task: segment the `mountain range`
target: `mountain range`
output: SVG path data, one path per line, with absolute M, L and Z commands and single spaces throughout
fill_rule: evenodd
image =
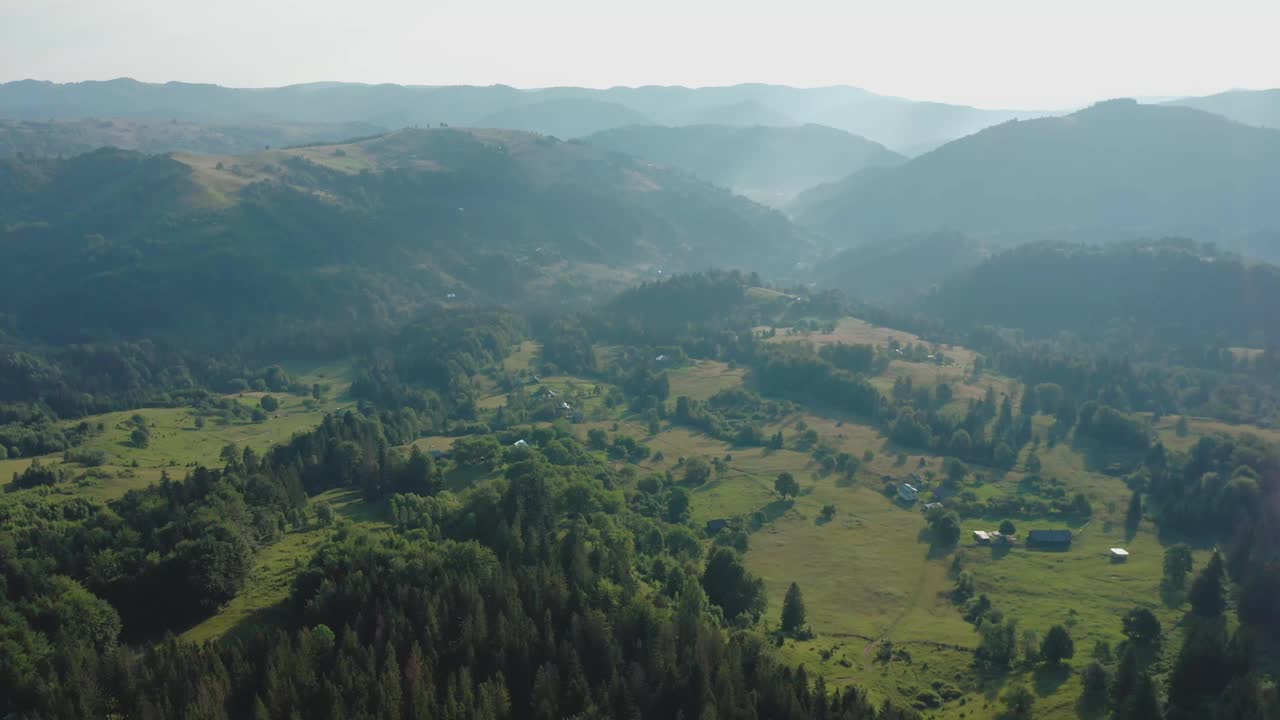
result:
M 863 170 L 842 181 L 812 189 L 799 197 L 790 209 L 797 218 L 839 246 L 852 246 L 902 234 L 951 229 L 1003 245 L 1042 239 L 1096 241 L 1179 235 L 1219 242 L 1256 257 L 1280 257 L 1280 141 L 1279 131 L 1247 126 L 1210 113 L 1182 107 L 1139 104 L 1129 99 L 1101 103 L 1067 116 L 1007 122 L 953 142 L 901 165 Z
M 601 89 L 563 87 L 525 90 L 504 86 L 452 86 L 440 87 L 319 83 L 264 89 L 244 89 L 185 83 L 147 84 L 128 79 L 61 84 L 30 80 L 0 84 L 0 117 L 27 120 L 124 117 L 187 120 L 221 124 L 304 123 L 364 123 L 390 129 L 419 125 L 501 126 L 570 138 L 612 127 L 634 124 L 826 125 L 869 138 L 899 152 L 911 153 L 930 148 L 1013 117 L 1034 117 L 1044 113 L 990 110 L 889 97 L 846 86 L 807 88 L 754 84 L 700 88 L 650 86 Z

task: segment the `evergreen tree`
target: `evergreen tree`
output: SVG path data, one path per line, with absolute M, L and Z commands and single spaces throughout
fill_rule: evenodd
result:
M 1185 585 L 1186 577 L 1193 567 L 1193 559 L 1191 549 L 1185 544 L 1179 543 L 1166 548 L 1163 566 L 1164 577 L 1163 582 L 1166 588 L 1173 590 L 1181 590 Z
M 1210 618 L 1221 616 L 1225 608 L 1224 584 L 1224 573 L 1222 560 L 1219 553 L 1215 551 L 1203 570 L 1199 573 L 1192 583 L 1188 593 L 1188 598 L 1193 613 L 1201 617 Z
M 1084 708 L 1095 711 L 1104 707 L 1108 699 L 1109 683 L 1109 675 L 1106 669 L 1100 663 L 1095 661 L 1086 666 L 1082 673 L 1082 686 L 1081 703 Z
M 1061 625 L 1053 625 L 1045 636 L 1041 646 L 1041 655 L 1051 665 L 1059 665 L 1062 660 L 1069 659 L 1074 656 L 1074 642 L 1066 628 Z
M 1129 701 L 1138 684 L 1140 671 L 1136 651 L 1132 645 L 1126 645 L 1117 667 L 1114 682 L 1111 689 L 1113 705 L 1118 708 L 1126 705 Z
M 1136 535 L 1142 520 L 1143 514 L 1143 506 L 1140 492 L 1134 491 L 1131 497 L 1126 514 L 1125 525 L 1126 535 L 1130 540 Z
M 806 609 L 801 591 L 797 583 L 792 582 L 786 594 L 781 613 L 781 628 L 784 633 L 793 633 L 802 629 L 806 622 Z
M 1163 720 L 1163 716 L 1153 680 L 1148 674 L 1142 673 L 1139 678 L 1132 699 L 1128 705 L 1126 714 L 1122 715 L 1127 720 Z

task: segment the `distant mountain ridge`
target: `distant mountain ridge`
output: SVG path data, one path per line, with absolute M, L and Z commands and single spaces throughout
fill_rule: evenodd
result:
M 840 130 L 814 125 L 787 127 L 745 127 L 722 125 L 695 125 L 679 127 L 653 126 L 632 126 L 606 130 L 587 137 L 585 141 L 596 147 L 623 153 L 660 165 L 685 169 L 701 178 L 733 190 L 762 203 L 779 206 L 788 202 L 798 193 L 817 184 L 840 179 L 866 167 L 896 165 L 907 159 L 877 143 Z
M 1035 117 L 1043 112 L 991 110 L 890 97 L 847 86 L 808 88 L 755 84 L 699 88 L 653 86 L 600 89 L 561 87 L 525 90 L 504 86 L 416 86 L 319 83 L 262 89 L 243 89 L 188 83 L 147 84 L 128 79 L 61 84 L 30 80 L 0 84 L 0 117 L 25 120 L 132 117 L 186 120 L 222 124 L 299 123 L 365 123 L 390 128 L 432 125 L 485 126 L 484 119 L 509 118 L 522 129 L 569 139 L 576 131 L 584 134 L 629 124 L 681 125 L 685 124 L 780 125 L 815 123 L 835 127 L 873 140 L 899 152 L 930 148 L 1013 117 Z M 597 121 L 577 126 L 583 108 L 614 126 Z M 582 101 L 620 106 L 631 112 L 599 105 L 581 105 Z
M 867 169 L 844 180 L 806 192 L 791 207 L 796 217 L 840 245 L 851 246 L 899 234 L 951 229 L 1003 244 L 1039 239 L 1108 240 L 1176 234 L 1218 242 L 1259 257 L 1280 257 L 1280 253 L 1280 132 L 1247 126 L 1191 108 L 1138 104 L 1130 100 L 1107 101 L 1067 116 L 1005 123 L 961 139 L 896 167 Z
M 237 154 L 272 147 L 282 147 L 320 142 L 335 142 L 382 133 L 386 128 L 362 123 L 304 124 L 223 125 L 142 118 L 116 118 L 110 119 L 31 120 L 0 120 L 0 157 L 22 154 L 38 156 L 72 156 L 105 147 L 114 147 L 152 154 L 183 150 L 219 154 Z
M 1169 101 L 1165 104 L 1189 107 L 1221 115 L 1245 124 L 1270 128 L 1280 128 L 1280 88 L 1266 90 L 1235 90 L 1202 97 L 1182 98 Z

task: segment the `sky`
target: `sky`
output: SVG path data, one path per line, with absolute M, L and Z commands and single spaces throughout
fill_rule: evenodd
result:
M 776 0 L 643 0 L 161 0 L 0 0 L 0 82 L 27 78 L 64 82 L 130 77 L 147 82 L 182 81 L 262 88 L 317 80 L 436 85 L 501 83 L 521 87 L 671 84 L 697 86 L 761 82 L 811 87 L 842 84 L 914 99 L 1008 108 L 1067 108 L 1106 98 L 1203 95 L 1235 88 L 1280 88 L 1280 0 Z

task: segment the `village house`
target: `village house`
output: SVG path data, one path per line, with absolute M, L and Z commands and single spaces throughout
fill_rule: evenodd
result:
M 1070 548 L 1073 539 L 1071 530 L 1031 530 L 1027 536 L 1027 545 L 1044 549 L 1064 550 Z

